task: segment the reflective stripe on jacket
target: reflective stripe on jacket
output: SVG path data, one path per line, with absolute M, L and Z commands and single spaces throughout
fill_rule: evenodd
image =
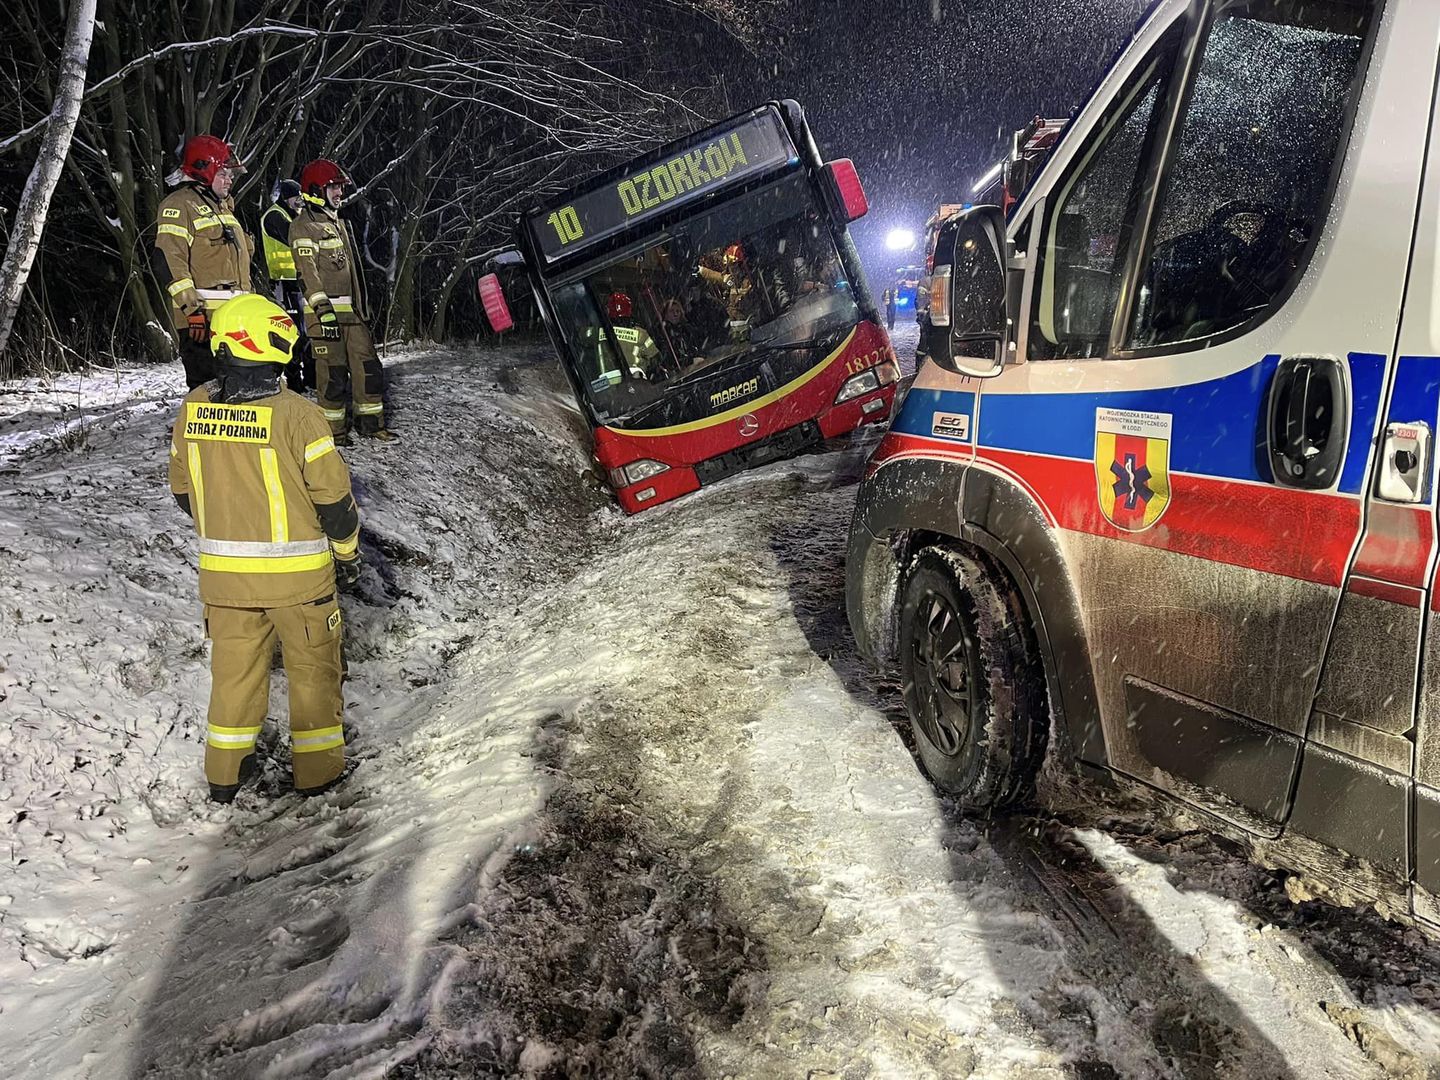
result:
M 212 310 L 231 297 L 251 289 L 250 263 L 254 251 L 250 240 L 241 227 L 231 200 L 220 200 L 200 185 L 186 182 L 170 193 L 160 205 L 153 263 L 156 274 L 170 298 L 173 326 L 184 327 L 190 314 L 200 310 Z
M 235 404 L 210 401 L 215 382 L 194 389 L 183 401 L 172 432 L 169 475 L 172 492 L 186 497 L 200 541 L 199 574 L 201 600 L 211 605 L 260 608 L 304 603 L 327 596 L 335 589 L 332 552 L 347 560 L 358 553 L 358 530 L 348 470 L 336 448 L 328 424 L 315 404 L 287 390 L 266 398 Z
M 649 333 L 642 328 L 633 326 L 612 326 L 623 359 L 633 375 L 645 377 L 651 373 L 660 354 L 659 348 Z M 585 353 L 590 357 L 594 372 L 610 385 L 620 382 L 620 365 L 616 361 L 607 336 L 601 327 L 589 325 L 582 334 L 581 340 Z
M 277 202 L 267 209 L 261 220 L 261 240 L 269 279 L 273 282 L 296 279 L 297 273 L 293 253 L 288 242 L 289 226 L 293 216 L 286 206 Z
M 340 323 L 364 322 L 363 286 L 354 243 L 346 223 L 330 210 L 307 203 L 291 222 L 289 238 L 307 312 L 325 313 L 327 306 L 334 310 Z

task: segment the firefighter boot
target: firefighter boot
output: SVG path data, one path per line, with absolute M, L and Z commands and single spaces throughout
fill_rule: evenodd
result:
M 220 804 L 231 804 L 241 787 L 257 774 L 257 757 L 253 753 L 243 758 L 239 766 L 237 783 L 226 785 L 209 783 L 209 795 L 210 801 Z

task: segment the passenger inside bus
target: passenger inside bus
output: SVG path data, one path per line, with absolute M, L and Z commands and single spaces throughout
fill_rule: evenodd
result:
M 705 351 L 705 342 L 690 322 L 684 305 L 680 299 L 671 298 L 662 305 L 662 320 L 659 329 L 662 353 L 658 374 L 667 378 L 680 374 L 697 364 L 702 364 Z

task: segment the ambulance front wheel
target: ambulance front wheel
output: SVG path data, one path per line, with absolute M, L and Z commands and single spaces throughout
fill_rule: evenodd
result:
M 956 800 L 963 811 L 1003 810 L 1029 795 L 1046 746 L 1048 719 L 1043 673 L 1021 600 L 999 575 L 969 555 L 934 546 L 921 551 L 911 565 L 902 595 L 899 625 L 900 662 L 905 701 L 921 763 L 935 785 Z

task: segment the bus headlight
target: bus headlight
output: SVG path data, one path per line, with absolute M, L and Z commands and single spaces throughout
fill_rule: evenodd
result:
M 898 366 L 893 360 L 885 360 L 876 366 L 847 379 L 838 392 L 834 402 L 837 405 L 877 390 L 898 380 Z
M 670 466 L 664 463 L 649 459 L 642 459 L 610 470 L 609 474 L 612 486 L 618 489 L 630 486 L 668 471 Z

